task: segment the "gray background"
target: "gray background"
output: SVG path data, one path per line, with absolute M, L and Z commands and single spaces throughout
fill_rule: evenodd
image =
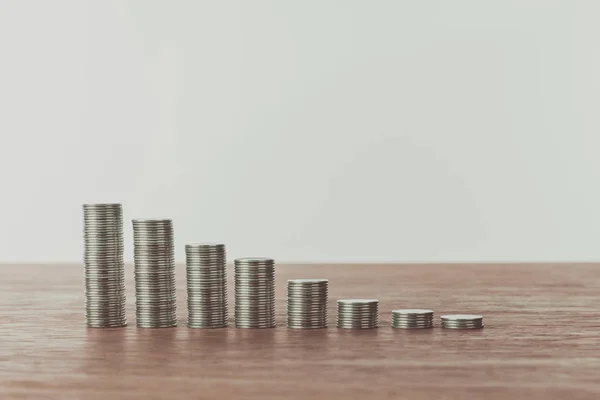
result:
M 343 1 L 321 0 L 287 1 L 65 1 L 0 0 L 0 177 L 2 184 L 1 261 L 78 261 L 81 256 L 81 202 L 120 201 L 126 205 L 128 259 L 131 229 L 128 220 L 135 217 L 173 217 L 180 261 L 184 242 L 225 241 L 232 256 L 270 255 L 280 260 L 366 261 L 598 260 L 600 229 L 600 157 L 600 45 L 600 1 L 503 0 L 499 1 Z

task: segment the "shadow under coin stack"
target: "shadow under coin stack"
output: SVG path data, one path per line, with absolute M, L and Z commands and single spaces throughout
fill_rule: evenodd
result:
M 138 219 L 133 221 L 134 242 L 135 283 L 136 293 L 136 312 L 137 326 L 143 328 L 160 328 L 173 327 L 177 325 L 176 310 L 176 292 L 174 264 L 174 240 L 172 220 L 163 220 Z
M 378 328 L 378 308 L 379 302 L 375 299 L 344 299 L 337 301 L 337 324 L 338 328 L 363 329 Z
M 441 322 L 442 328 L 453 329 L 479 329 L 483 328 L 483 317 L 480 315 L 457 314 L 453 315 L 441 315 Z
M 124 279 L 123 239 L 123 227 L 122 208 L 121 204 L 83 204 L 84 240 L 85 305 L 86 324 L 90 327 L 105 328 L 126 326 L 126 297 Z
M 433 328 L 434 311 L 425 309 L 401 309 L 397 310 L 392 310 L 392 328 L 405 329 L 424 329 Z
M 275 284 L 274 275 L 275 263 L 273 259 L 267 258 L 241 258 L 235 260 L 235 326 L 238 328 L 272 328 L 276 326 L 275 317 Z
M 287 281 L 287 307 L 286 311 L 288 328 L 310 329 L 321 328 L 326 328 L 328 323 L 328 316 L 327 312 L 328 300 L 328 279 L 295 279 Z
M 186 261 L 188 316 L 188 326 L 194 328 L 219 328 L 226 327 L 228 323 L 227 288 L 226 255 L 225 244 L 190 244 L 185 246 L 186 254 Z

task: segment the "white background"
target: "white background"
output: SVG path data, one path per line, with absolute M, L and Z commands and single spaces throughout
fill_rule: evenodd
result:
M 598 260 L 600 253 L 600 10 L 600 1 L 504 0 L 354 1 L 312 0 L 164 1 L 0 0 L 0 138 L 1 220 L 0 261 L 76 261 L 81 259 L 81 203 L 119 201 L 125 206 L 127 258 L 131 260 L 131 217 L 173 217 L 180 262 L 185 242 L 224 241 L 231 256 L 271 256 L 283 261 L 459 261 Z

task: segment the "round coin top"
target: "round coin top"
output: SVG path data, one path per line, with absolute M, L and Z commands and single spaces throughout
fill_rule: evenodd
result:
M 291 283 L 300 283 L 298 284 L 307 283 L 321 283 L 328 282 L 328 279 L 322 279 L 314 278 L 312 279 L 291 279 L 286 282 Z
M 132 222 L 135 223 L 170 223 L 173 221 L 170 219 L 156 219 L 146 218 L 142 218 L 140 219 L 133 219 Z
M 372 303 L 376 303 L 379 301 L 376 299 L 341 299 L 337 301 L 338 303 L 347 304 L 359 304 Z
M 452 315 L 442 315 L 441 318 L 442 320 L 455 321 L 470 321 L 483 319 L 483 316 L 479 315 L 461 314 L 456 314 Z
M 428 309 L 396 309 L 391 311 L 393 312 L 391 313 L 402 314 L 409 314 L 407 315 L 414 314 L 431 314 L 435 311 Z

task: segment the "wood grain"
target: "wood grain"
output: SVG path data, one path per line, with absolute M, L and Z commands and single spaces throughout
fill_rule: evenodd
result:
M 152 330 L 135 328 L 132 274 L 128 266 L 130 327 L 110 330 L 88 329 L 84 326 L 82 268 L 75 265 L 0 265 L 0 398 L 5 399 L 234 399 L 386 399 L 596 399 L 600 398 L 600 265 L 590 264 L 529 265 L 497 265 L 279 265 L 277 270 L 278 328 L 265 330 L 222 329 L 216 330 L 194 330 L 184 327 Z M 322 276 L 330 279 L 330 321 L 335 322 L 335 299 L 349 297 L 376 297 L 380 299 L 382 328 L 366 331 L 329 329 L 316 331 L 291 330 L 284 327 L 285 279 Z M 454 312 L 483 314 L 486 328 L 480 331 L 429 330 L 425 331 L 394 330 L 389 327 L 390 309 L 402 307 L 434 308 L 436 315 Z M 178 270 L 180 322 L 185 323 L 185 284 L 182 266 Z

